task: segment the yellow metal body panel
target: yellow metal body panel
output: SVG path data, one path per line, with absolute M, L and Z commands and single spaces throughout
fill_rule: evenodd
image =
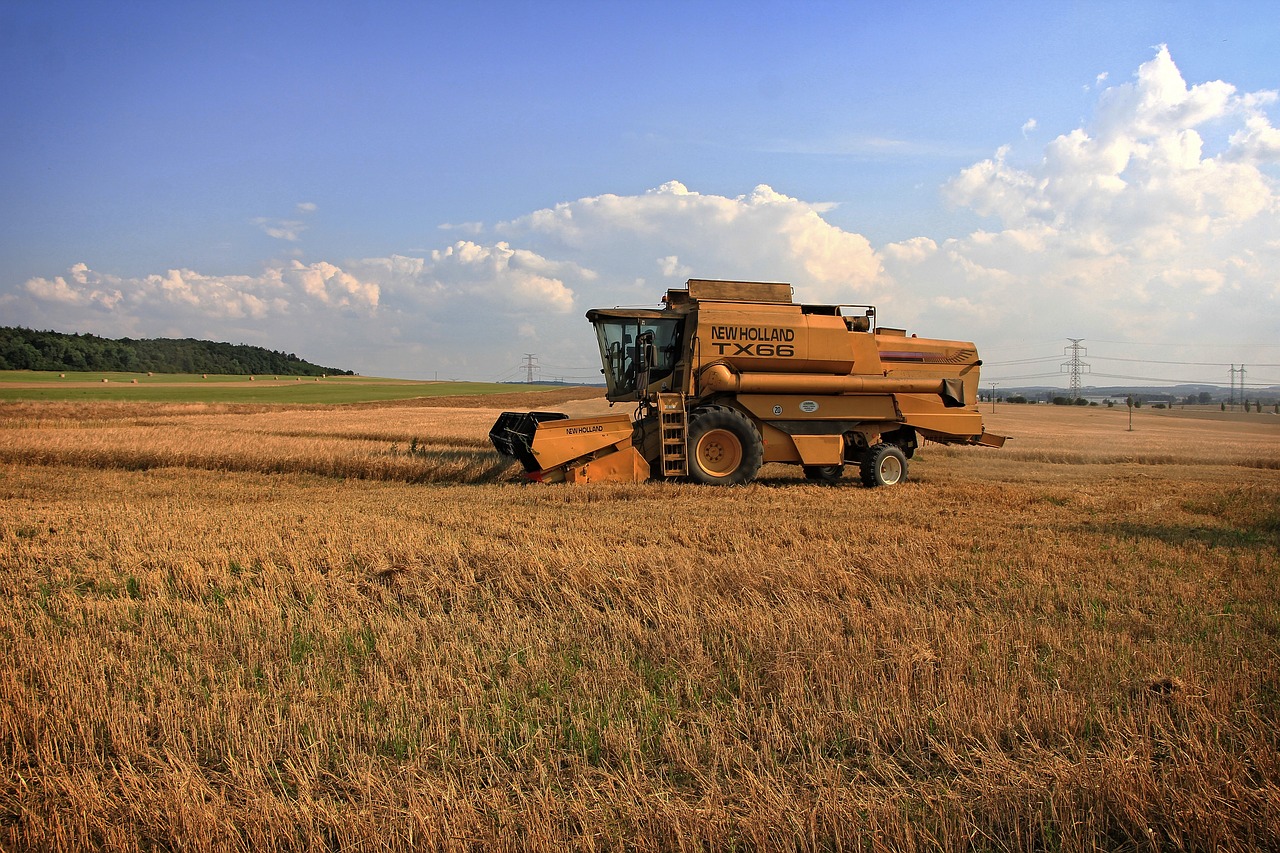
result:
M 766 422 L 760 425 L 761 434 L 764 447 L 763 462 L 769 462 L 796 463 L 800 462 L 800 456 L 791 436 Z
M 963 401 L 970 406 L 978 400 L 979 388 L 979 361 L 976 347 L 970 342 L 876 335 L 877 343 L 880 350 L 886 377 L 893 379 L 912 380 L 930 377 L 953 377 L 963 382 Z
M 633 430 L 630 417 L 620 414 L 588 418 L 565 419 L 548 421 L 539 424 L 534 435 L 531 450 L 543 471 L 556 468 L 581 457 L 613 447 L 630 447 Z
M 696 313 L 696 345 L 693 361 L 693 370 L 720 360 L 729 363 L 738 371 L 847 374 L 854 369 L 856 351 L 843 318 L 834 315 L 808 314 L 798 304 L 775 304 L 713 302 L 699 304 Z M 878 372 L 878 355 L 870 335 L 864 335 L 865 342 L 860 348 L 867 363 L 865 370 Z
M 895 396 L 903 421 L 922 432 L 926 438 L 944 441 L 950 439 L 975 439 L 984 432 L 980 414 L 975 409 L 963 408 L 945 408 L 937 399 L 922 395 L 901 394 Z
M 843 451 L 844 443 L 842 435 L 795 435 L 791 437 L 802 463 L 806 465 L 817 465 L 822 466 L 840 464 L 843 460 Z
M 988 433 L 984 431 L 975 442 L 980 445 L 996 448 L 1002 447 L 1008 438 L 1005 436 Z
M 650 477 L 650 466 L 635 447 L 628 446 L 581 465 L 569 465 L 565 471 L 565 481 L 571 483 L 634 483 L 643 482 Z
M 893 395 L 804 396 L 790 395 L 761 395 L 739 394 L 736 399 L 744 409 L 762 421 L 788 420 L 893 421 L 901 420 L 893 402 Z

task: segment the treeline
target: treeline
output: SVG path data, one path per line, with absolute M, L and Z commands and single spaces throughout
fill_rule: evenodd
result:
M 258 375 L 353 375 L 353 371 L 315 365 L 296 356 L 253 346 L 185 339 L 108 339 L 89 334 L 67 334 L 49 331 L 36 331 L 19 327 L 0 327 L 0 370 L 92 371 Z

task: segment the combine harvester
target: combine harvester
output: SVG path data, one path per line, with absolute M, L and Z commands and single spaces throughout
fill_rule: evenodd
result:
M 973 343 L 907 336 L 904 330 L 875 326 L 875 307 L 796 304 L 789 284 L 693 279 L 682 289 L 668 290 L 661 309 L 595 309 L 586 314 L 597 333 L 610 403 L 636 402 L 635 417 L 622 414 L 573 419 L 553 412 L 503 412 L 489 434 L 499 453 L 521 461 L 529 479 L 544 482 L 638 482 L 653 478 L 686 478 L 706 485 L 751 483 L 763 462 L 802 464 L 807 479 L 830 482 L 840 479 L 845 464 L 856 464 L 867 487 L 901 483 L 920 440 L 1001 447 L 1006 438 L 986 433 L 976 407 L 980 361 Z

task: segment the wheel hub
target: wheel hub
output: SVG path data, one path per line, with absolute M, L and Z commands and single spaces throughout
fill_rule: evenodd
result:
M 699 439 L 696 450 L 698 460 L 703 469 L 718 476 L 722 476 L 732 473 L 741 463 L 743 453 L 741 445 L 736 436 L 726 429 L 715 429 L 709 431 Z

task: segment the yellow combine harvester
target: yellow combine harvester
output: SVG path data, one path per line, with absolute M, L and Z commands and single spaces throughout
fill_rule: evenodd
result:
M 976 407 L 980 361 L 973 343 L 907 336 L 904 330 L 876 326 L 874 307 L 795 304 L 789 284 L 693 279 L 682 289 L 668 290 L 661 309 L 595 309 L 586 314 L 598 336 L 609 402 L 637 402 L 634 418 L 621 414 L 571 419 L 557 412 L 504 412 L 489 434 L 498 452 L 521 461 L 530 479 L 546 482 L 637 482 L 652 478 L 687 478 L 705 484 L 744 484 L 754 479 L 763 462 L 802 464 L 806 478 L 822 481 L 838 480 L 846 463 L 857 465 L 867 486 L 893 485 L 906 479 L 907 465 L 921 438 L 943 443 L 1002 447 L 1005 437 L 986 433 Z

